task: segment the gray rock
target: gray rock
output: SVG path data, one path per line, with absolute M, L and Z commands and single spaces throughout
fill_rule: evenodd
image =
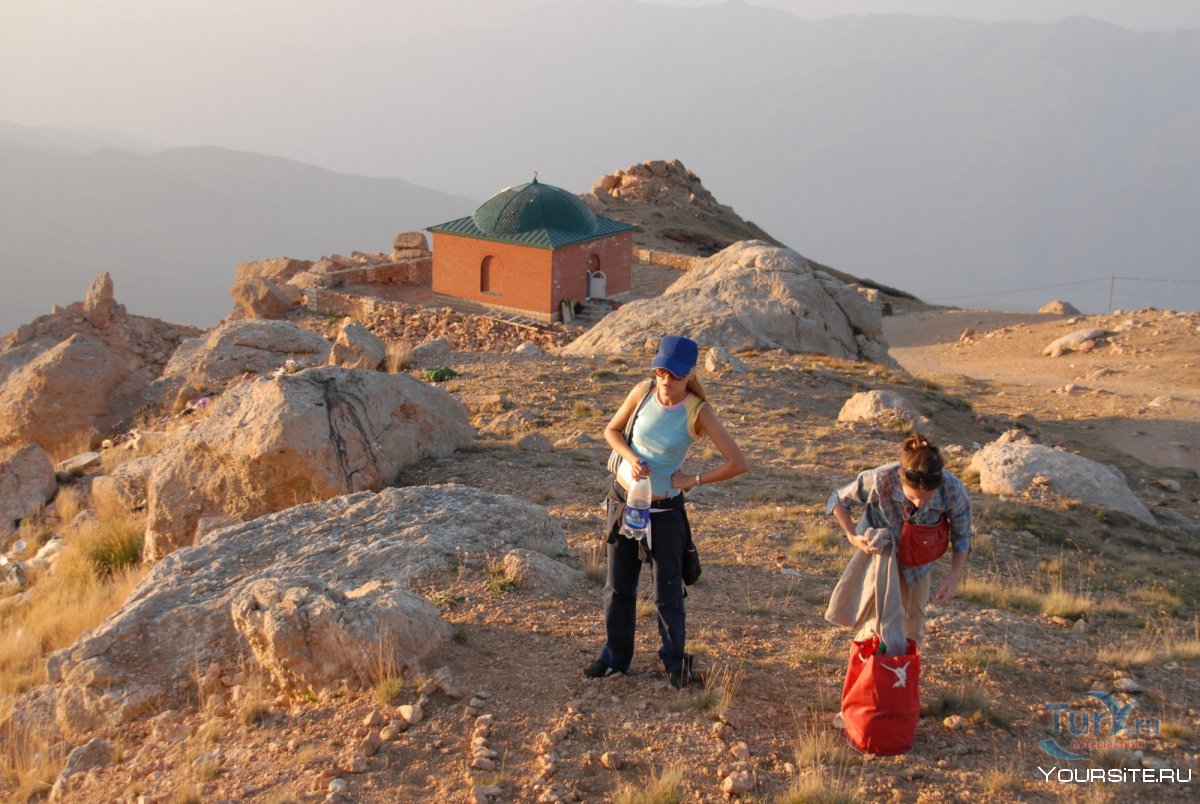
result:
M 517 548 L 505 555 L 502 564 L 508 577 L 515 579 L 519 589 L 545 596 L 562 596 L 582 577 L 582 573 L 537 551 Z
M 749 370 L 749 366 L 739 358 L 733 355 L 723 347 L 717 346 L 706 351 L 704 356 L 703 363 L 706 372 L 715 373 L 730 372 L 743 373 Z
M 527 357 L 542 357 L 545 353 L 541 348 L 535 344 L 527 342 L 517 347 L 514 351 L 515 354 Z
M 1107 330 L 1094 328 L 1087 328 L 1074 331 L 1051 342 L 1043 351 L 1044 356 L 1057 357 L 1065 353 L 1080 351 L 1090 351 L 1094 349 L 1104 341 L 1108 334 Z
M 526 452 L 545 453 L 553 451 L 553 446 L 547 437 L 542 432 L 532 432 L 521 437 L 517 442 L 518 448 Z
M 881 390 L 873 390 L 854 394 L 845 402 L 838 415 L 838 422 L 878 421 L 892 419 L 914 423 L 920 420 L 921 416 L 906 398 L 894 392 Z
M 101 462 L 101 453 L 92 451 L 87 451 L 74 456 L 59 463 L 57 469 L 71 477 L 80 477 L 90 469 L 99 466 Z
M 981 489 L 984 493 L 1011 495 L 1022 493 L 1032 487 L 1034 479 L 1039 476 L 1049 478 L 1049 487 L 1061 494 L 1127 514 L 1148 525 L 1155 525 L 1156 521 L 1148 509 L 1133 493 L 1117 470 L 1083 457 L 1036 444 L 998 441 L 986 445 L 972 457 L 970 467 L 979 473 Z
M 330 363 L 348 368 L 380 369 L 387 357 L 387 348 L 385 343 L 361 323 L 352 319 L 345 319 L 339 329 L 331 350 Z
M 412 361 L 414 365 L 429 365 L 442 362 L 451 354 L 452 350 L 448 342 L 442 338 L 436 338 L 424 342 L 416 346 L 412 352 Z

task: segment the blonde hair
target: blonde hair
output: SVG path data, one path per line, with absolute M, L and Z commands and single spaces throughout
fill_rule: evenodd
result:
M 694 368 L 687 382 L 687 390 L 702 400 L 707 401 L 707 398 L 702 386 L 696 376 Z
M 942 471 L 944 464 L 938 448 L 927 439 L 925 435 L 917 431 L 913 431 L 902 444 L 900 454 L 900 464 L 903 469 L 919 472 L 923 474 L 932 474 Z

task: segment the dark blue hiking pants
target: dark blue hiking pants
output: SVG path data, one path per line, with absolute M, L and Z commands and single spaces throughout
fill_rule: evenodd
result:
M 682 666 L 685 644 L 684 584 L 682 578 L 683 549 L 687 536 L 686 514 L 681 506 L 673 509 L 651 514 L 652 550 L 647 559 L 651 565 L 655 591 L 658 627 L 662 643 L 659 654 L 667 673 L 678 673 Z M 607 547 L 608 568 L 603 600 L 606 626 L 606 644 L 600 656 L 601 661 L 621 672 L 627 672 L 633 656 L 637 610 L 637 593 L 643 562 L 639 555 L 639 542 L 614 533 L 613 528 L 619 528 L 619 518 L 615 525 L 610 523 L 610 537 Z

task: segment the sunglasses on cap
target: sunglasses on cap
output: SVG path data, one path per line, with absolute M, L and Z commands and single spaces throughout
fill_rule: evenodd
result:
M 910 487 L 928 490 L 936 489 L 941 485 L 943 477 L 941 470 L 933 472 L 925 473 L 914 470 L 904 469 L 903 475 L 906 482 Z

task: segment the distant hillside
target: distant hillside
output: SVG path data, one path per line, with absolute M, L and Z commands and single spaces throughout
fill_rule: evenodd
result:
M 396 180 L 345 175 L 278 158 L 213 148 L 174 149 L 147 156 L 109 149 L 82 155 L 58 147 L 0 143 L 0 277 L 6 290 L 0 297 L 0 333 L 8 331 L 57 305 L 81 299 L 93 278 L 102 271 L 111 272 L 121 299 L 133 313 L 202 326 L 213 325 L 232 308 L 228 292 L 238 262 L 283 255 L 313 259 L 329 253 L 390 250 L 393 234 L 469 213 L 477 203 Z

